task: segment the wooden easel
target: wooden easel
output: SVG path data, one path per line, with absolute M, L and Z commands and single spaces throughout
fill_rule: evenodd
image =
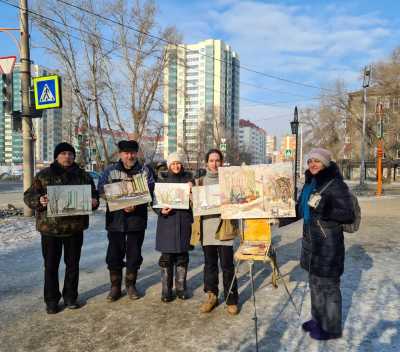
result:
M 272 234 L 271 233 L 271 225 L 268 219 L 241 219 L 241 243 L 234 256 L 236 262 L 235 275 L 231 283 L 227 298 L 229 297 L 236 277 L 238 273 L 240 265 L 243 261 L 247 261 L 249 265 L 250 282 L 251 284 L 253 305 L 254 311 L 253 318 L 255 326 L 256 352 L 258 352 L 258 321 L 254 285 L 254 276 L 253 271 L 254 263 L 257 262 L 269 263 L 272 270 L 271 283 L 274 288 L 278 288 L 278 280 L 282 281 L 289 298 L 295 310 L 300 318 L 300 315 L 286 284 L 278 268 L 277 261 L 276 252 L 271 243 Z M 251 249 L 254 244 L 254 251 Z M 224 304 L 228 304 L 226 300 Z

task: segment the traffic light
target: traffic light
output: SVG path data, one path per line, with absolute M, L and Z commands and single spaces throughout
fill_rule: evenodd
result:
M 12 79 L 12 75 L 10 74 L 2 74 L 2 78 L 3 84 L 2 88 L 3 102 L 3 109 L 6 114 L 12 114 L 13 106 L 13 94 Z

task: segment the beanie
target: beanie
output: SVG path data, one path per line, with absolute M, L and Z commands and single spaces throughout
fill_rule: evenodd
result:
M 169 155 L 167 159 L 167 163 L 168 169 L 173 162 L 178 162 L 182 164 L 183 164 L 183 156 L 179 153 L 175 152 L 170 154 Z
M 330 162 L 332 157 L 330 151 L 327 150 L 322 148 L 316 148 L 312 149 L 308 156 L 308 160 L 311 159 L 316 159 L 320 161 L 327 167 L 329 166 Z
M 75 159 L 76 155 L 76 152 L 73 146 L 70 144 L 66 142 L 62 142 L 57 145 L 54 150 L 54 159 L 58 158 L 57 157 L 61 152 L 68 151 L 72 152 L 74 156 Z

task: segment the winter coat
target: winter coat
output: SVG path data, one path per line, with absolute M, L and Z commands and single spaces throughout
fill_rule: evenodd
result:
M 189 251 L 191 232 L 191 228 L 193 221 L 192 209 L 173 209 L 168 215 L 164 215 L 161 213 L 161 209 L 154 209 L 158 216 L 156 235 L 156 250 L 165 253 L 180 253 Z M 180 174 L 174 174 L 169 171 L 167 173 L 163 173 L 160 183 L 186 183 L 191 181 L 193 182 L 192 174 L 183 170 Z
M 147 204 L 139 204 L 141 205 L 136 205 L 134 211 L 129 213 L 125 212 L 123 209 L 110 212 L 107 204 L 106 217 L 106 230 L 110 232 L 125 232 L 144 231 L 147 226 L 148 211 L 147 210 Z M 152 196 L 154 189 L 154 180 L 151 172 L 148 167 L 140 164 L 137 160 L 132 168 L 128 170 L 124 166 L 121 160 L 107 167 L 99 178 L 98 187 L 99 193 L 104 199 L 104 185 L 107 184 L 118 182 L 132 178 L 132 176 L 141 173 L 146 173 L 149 190 Z
M 36 228 L 42 234 L 52 236 L 67 236 L 80 233 L 89 227 L 89 215 L 80 215 L 65 217 L 47 217 L 47 207 L 43 207 L 39 202 L 40 197 L 47 194 L 47 186 L 54 185 L 91 185 L 92 193 L 92 198 L 99 199 L 93 180 L 87 172 L 74 163 L 70 168 L 65 169 L 55 161 L 48 167 L 40 171 L 35 177 L 32 185 L 28 190 L 24 192 L 24 200 L 25 204 L 36 212 Z
M 301 256 L 301 266 L 311 274 L 322 277 L 338 277 L 342 275 L 344 270 L 344 261 L 345 251 L 342 224 L 354 222 L 354 214 L 351 195 L 336 164 L 332 161 L 329 166 L 314 176 L 307 170 L 305 174 L 305 183 L 311 183 L 313 177 L 316 179 L 316 189 L 312 194 L 319 191 L 331 180 L 333 181 L 321 194 L 321 200 L 319 204 L 316 208 L 310 208 L 310 224 L 303 224 L 303 232 Z

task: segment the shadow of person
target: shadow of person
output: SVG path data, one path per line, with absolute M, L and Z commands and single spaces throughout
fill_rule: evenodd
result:
M 391 352 L 399 349 L 400 343 L 400 321 L 395 321 L 381 320 L 376 324 L 364 338 L 358 347 L 357 352 L 373 351 L 386 352 Z
M 343 302 L 342 305 L 342 315 L 343 327 L 348 317 L 348 316 L 351 305 L 352 305 L 353 297 L 358 288 L 359 287 L 363 272 L 368 270 L 372 268 L 373 264 L 373 259 L 369 256 L 364 248 L 360 244 L 355 244 L 345 251 L 345 269 L 341 279 L 342 283 L 341 285 L 342 289 Z

